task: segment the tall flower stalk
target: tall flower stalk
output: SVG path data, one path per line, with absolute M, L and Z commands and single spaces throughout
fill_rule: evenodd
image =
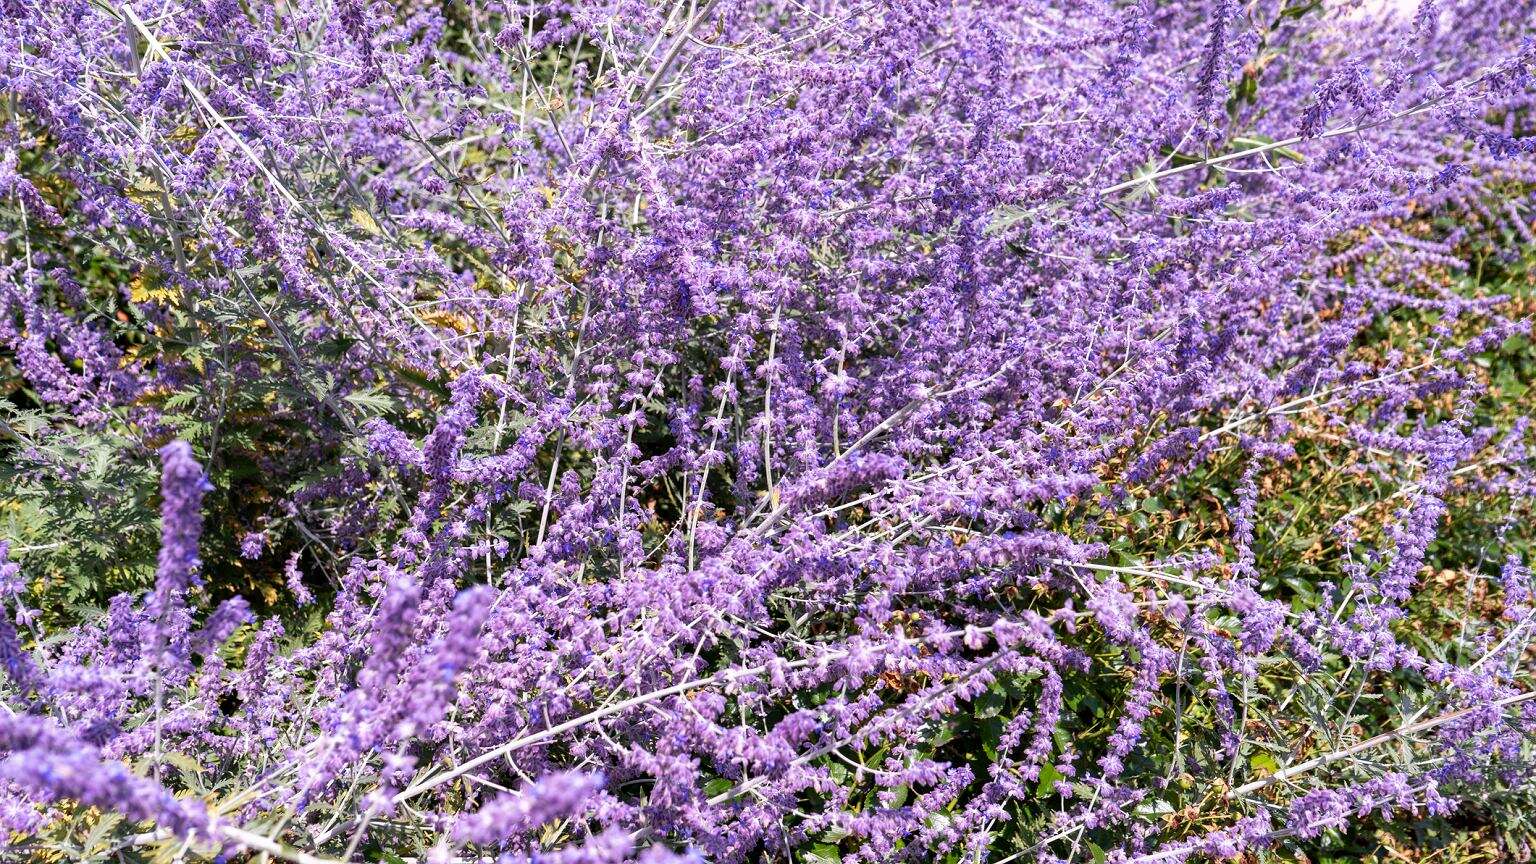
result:
M 334 861 L 1159 861 L 1324 850 L 1474 823 L 1518 848 L 1533 771 L 1532 597 L 1531 261 L 1536 260 L 1536 1 L 1430 0 L 1399 16 L 1353 0 L 1133 0 L 1089 3 L 784 0 L 670 2 L 0 0 L 0 464 L 7 557 L 0 564 L 0 819 L 25 855 Z

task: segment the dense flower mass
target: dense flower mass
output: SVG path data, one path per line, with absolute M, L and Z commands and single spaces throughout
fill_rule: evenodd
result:
M 1536 773 L 1536 614 L 1529 575 L 1533 517 L 1529 259 L 1536 254 L 1536 0 L 1422 0 L 1405 11 L 1354 0 L 280 0 L 0 0 L 0 364 L 7 514 L 0 560 L 0 822 L 13 849 L 47 860 L 141 854 L 165 860 L 414 861 L 1188 861 L 1372 841 L 1374 826 L 1484 824 L 1514 847 Z

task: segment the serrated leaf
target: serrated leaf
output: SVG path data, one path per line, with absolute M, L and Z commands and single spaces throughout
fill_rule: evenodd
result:
M 349 393 L 344 397 L 345 401 L 359 408 L 377 414 L 385 413 L 393 409 L 395 405 L 393 398 L 386 394 L 375 391 Z
M 167 287 L 158 280 L 142 269 L 129 283 L 129 298 L 132 303 L 166 302 L 173 301 L 177 296 L 177 291 L 173 288 Z
M 179 391 L 172 394 L 165 399 L 163 403 L 164 407 L 170 409 L 177 409 L 184 408 L 193 404 L 198 399 L 198 394 L 193 391 Z

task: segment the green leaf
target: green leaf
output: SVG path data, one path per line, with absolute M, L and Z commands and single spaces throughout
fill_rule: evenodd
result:
M 1232 143 L 1241 147 L 1236 153 L 1272 145 L 1276 142 L 1271 136 L 1260 134 L 1254 134 L 1245 136 L 1236 136 L 1232 139 Z M 1267 151 L 1283 159 L 1298 163 L 1305 163 L 1306 157 L 1301 153 L 1291 148 L 1279 147 Z
M 87 834 L 82 840 L 81 847 L 88 854 L 93 855 L 111 839 L 112 831 L 124 820 L 121 815 L 109 811 L 103 813 L 97 818 Z
M 1251 767 L 1254 771 L 1263 775 L 1271 774 L 1278 770 L 1280 766 L 1271 754 L 1263 751 L 1255 752 L 1250 758 L 1249 761 Z
M 834 827 L 828 829 L 820 835 L 821 841 L 828 844 L 835 844 L 842 839 L 850 835 L 850 832 L 841 828 Z
M 348 393 L 344 398 L 348 403 L 364 410 L 377 414 L 382 414 L 391 411 L 395 405 L 393 398 L 386 394 L 374 391 Z
M 197 399 L 199 394 L 196 391 L 184 390 L 172 394 L 165 399 L 163 404 L 166 409 L 180 409 L 192 405 Z
M 837 845 L 829 843 L 815 843 L 808 852 L 803 853 L 802 858 L 807 864 L 841 864 L 840 852 Z
M 999 716 L 1006 706 L 1006 696 L 1000 684 L 994 682 L 987 691 L 980 695 L 973 703 L 975 707 L 974 716 L 978 718 L 989 718 Z
M 1051 763 L 1047 762 L 1041 768 L 1039 780 L 1035 792 L 1037 798 L 1046 798 L 1055 794 L 1053 787 L 1055 783 L 1065 777 Z
M 1271 26 L 1277 26 L 1286 19 L 1300 19 L 1311 12 L 1322 8 L 1323 0 L 1305 0 L 1305 2 L 1292 3 L 1281 10 Z
M 848 768 L 841 764 L 835 762 L 829 766 L 828 771 L 832 780 L 840 786 L 846 785 L 850 774 Z
M 1002 720 L 996 717 L 982 719 L 979 729 L 983 751 L 989 761 L 995 762 L 997 758 L 998 747 L 1004 727 Z

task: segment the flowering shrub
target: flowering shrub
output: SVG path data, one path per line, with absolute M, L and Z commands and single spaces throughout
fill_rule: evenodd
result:
M 0 819 L 20 855 L 70 859 L 361 861 L 1171 861 L 1370 846 L 1377 826 L 1434 838 L 1453 815 L 1521 850 L 1533 765 L 1530 352 L 1535 2 L 1424 0 L 1405 16 L 1331 0 L 573 2 L 0 0 L 3 413 L 9 506 L 1 623 Z

